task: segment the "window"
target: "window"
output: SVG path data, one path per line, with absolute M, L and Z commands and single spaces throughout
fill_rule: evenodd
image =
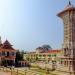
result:
M 12 52 L 12 56 L 15 56 L 15 52 Z
M 39 57 L 42 57 L 42 55 L 39 55 Z
M 0 51 L 0 55 L 1 57 L 1 53 Z
M 56 54 L 54 54 L 54 57 L 56 57 Z
M 72 61 L 70 61 L 70 65 L 72 65 Z
M 64 65 L 66 66 L 66 61 L 64 61 Z
M 9 56 L 9 52 L 7 52 L 7 56 Z
M 56 54 L 51 55 L 54 57 L 56 57 Z
M 2 52 L 2 55 L 5 56 L 7 54 L 4 52 Z
M 51 57 L 51 54 L 49 54 L 48 57 Z
M 61 64 L 63 64 L 63 61 L 61 61 Z
M 43 57 L 47 56 L 45 55 L 44 53 Z

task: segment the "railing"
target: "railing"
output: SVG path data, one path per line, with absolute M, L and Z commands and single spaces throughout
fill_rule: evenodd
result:
M 10 75 L 27 75 L 27 69 L 22 70 L 24 69 L 21 70 L 17 68 L 5 67 L 0 67 L 0 71 L 9 72 L 12 74 Z

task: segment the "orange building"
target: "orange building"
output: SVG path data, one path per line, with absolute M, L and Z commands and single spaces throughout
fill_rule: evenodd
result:
M 3 44 L 1 41 L 1 36 L 0 38 L 0 65 L 3 66 L 14 66 L 15 64 L 16 52 L 16 51 L 9 42 L 7 39 Z

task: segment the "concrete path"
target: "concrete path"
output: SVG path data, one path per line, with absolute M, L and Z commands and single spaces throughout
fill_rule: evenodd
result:
M 0 72 L 0 75 L 12 75 L 8 72 L 9 73 L 5 72 Z
M 70 75 L 68 73 L 56 71 L 53 71 L 54 74 L 61 75 Z

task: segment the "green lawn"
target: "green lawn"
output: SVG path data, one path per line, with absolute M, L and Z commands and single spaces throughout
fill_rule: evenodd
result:
M 33 68 L 31 68 L 32 71 L 36 71 L 37 72 L 41 75 L 56 75 L 58 74 L 53 74 L 53 71 L 49 71 L 49 74 L 46 73 L 46 70 L 38 68 L 37 69 Z
M 31 67 L 28 71 L 36 73 L 40 75 L 58 75 L 53 73 L 55 71 L 51 71 L 50 69 L 49 74 L 47 74 L 45 69 L 42 69 L 38 67 Z M 25 71 L 23 70 L 18 70 L 18 72 L 19 74 L 17 75 L 25 75 Z M 4 67 L 4 71 L 11 72 L 11 71 L 8 67 L 7 69 L 5 68 Z M 12 70 L 12 74 L 13 73 L 17 74 L 17 69 L 13 69 L 15 70 Z M 3 69 L 1 70 L 2 72 L 3 70 Z

